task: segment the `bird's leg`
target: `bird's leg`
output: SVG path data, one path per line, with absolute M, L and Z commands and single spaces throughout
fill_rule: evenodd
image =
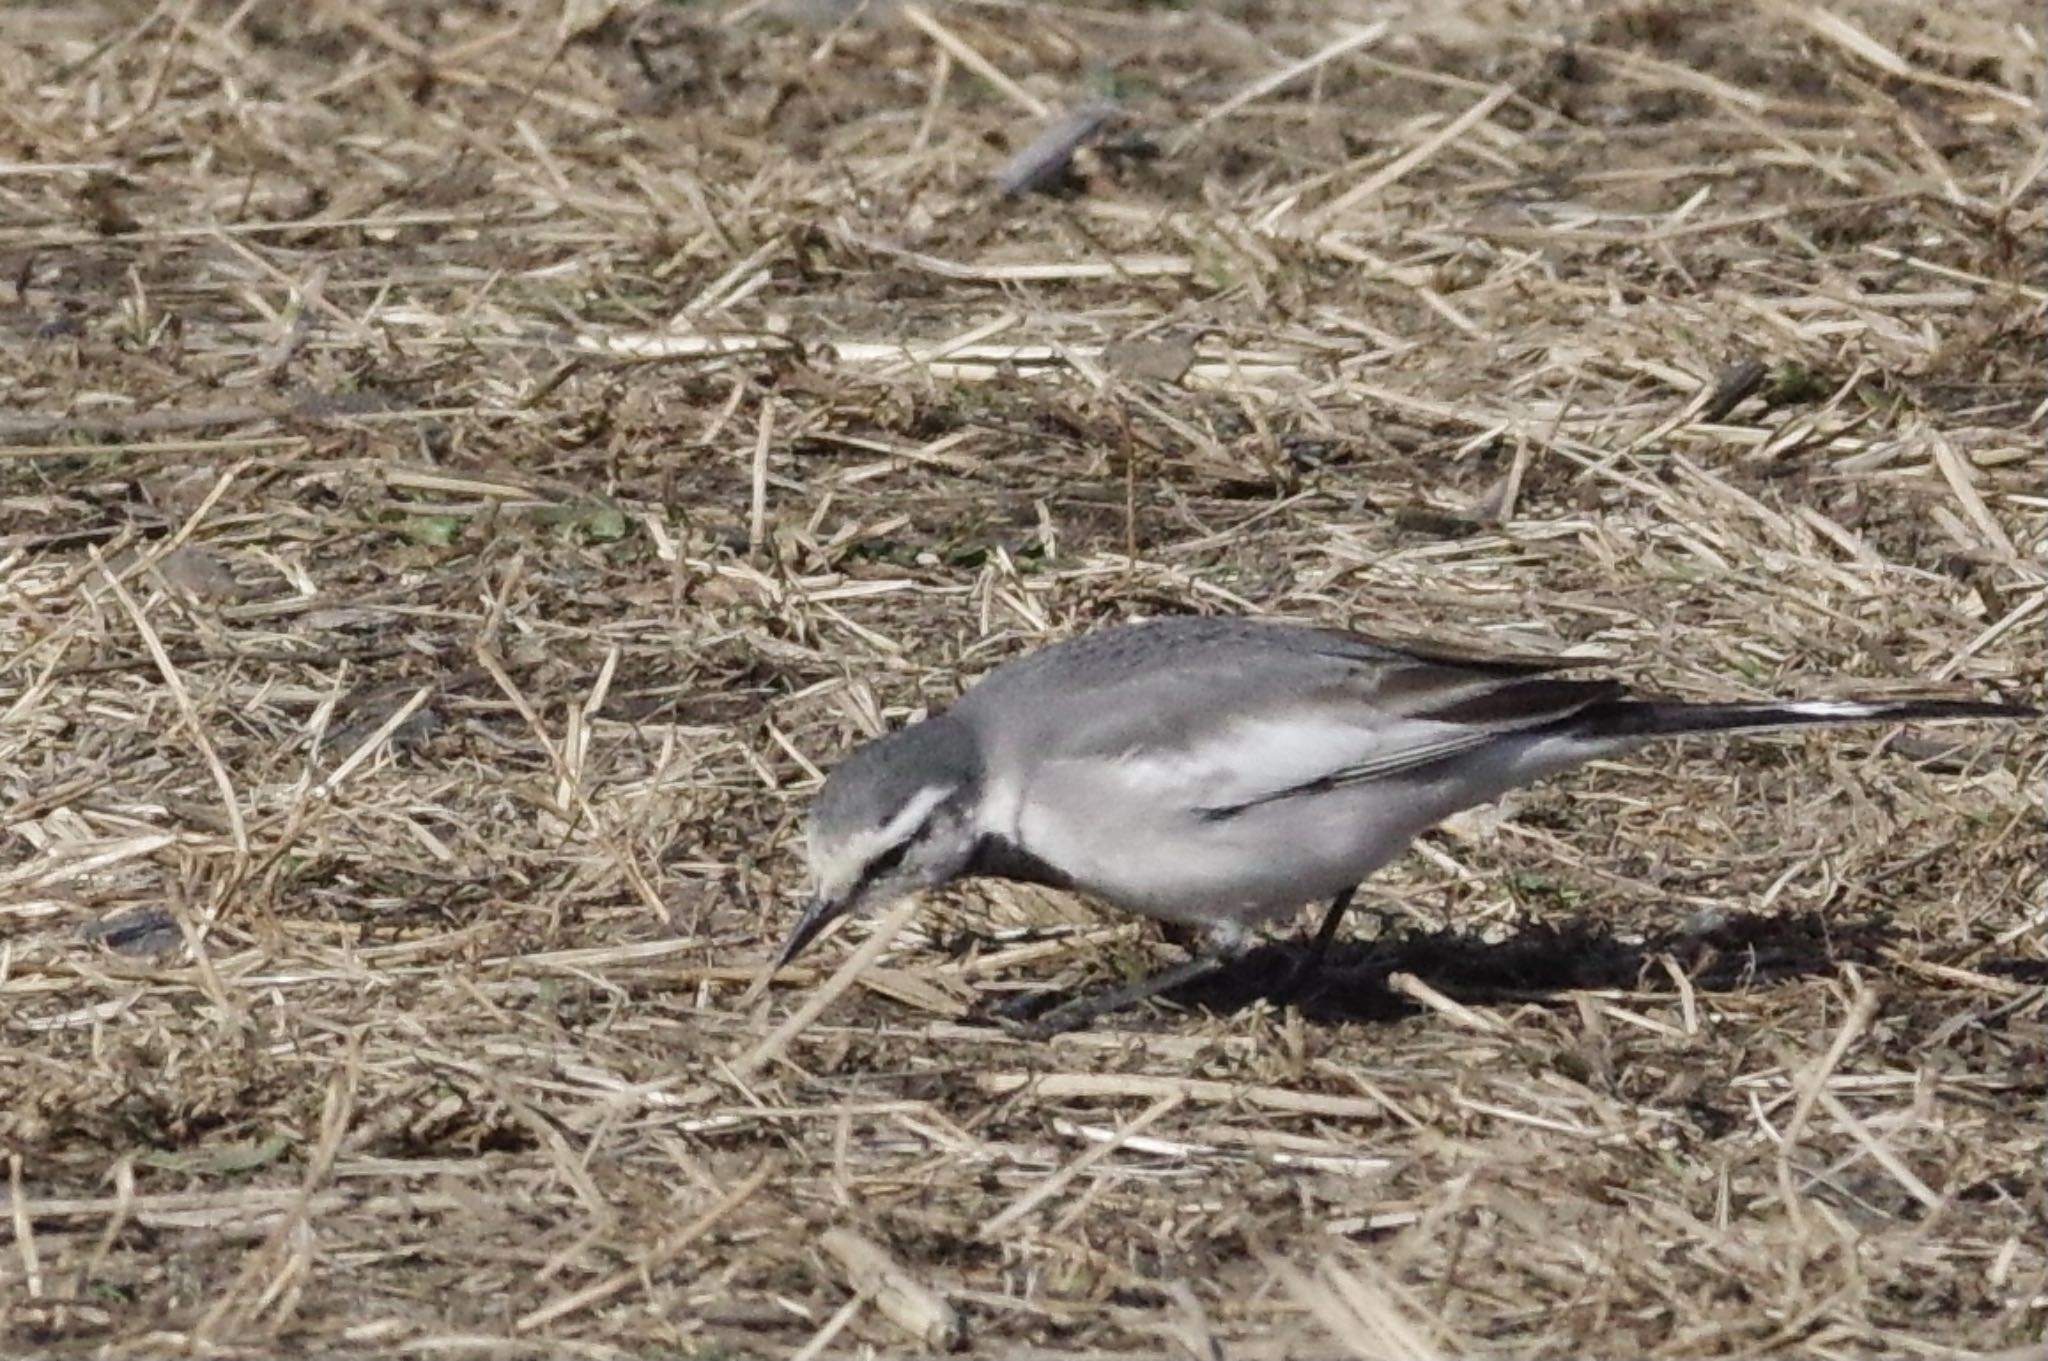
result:
M 1354 886 L 1339 893 L 1327 908 L 1316 933 L 1283 982 L 1279 996 L 1284 997 L 1294 994 L 1319 971 L 1357 891 Z
M 1120 1012 L 1181 986 L 1216 974 L 1247 952 L 1253 940 L 1248 932 L 1234 924 L 1210 929 L 1196 953 L 1179 964 L 1153 972 L 1128 984 L 1083 994 L 1057 1006 L 1043 1016 L 1016 1027 L 1027 1038 L 1042 1039 L 1086 1027 L 1100 1017 Z
M 1019 1027 L 1020 1033 L 1030 1038 L 1041 1039 L 1084 1028 L 1100 1017 L 1123 1011 L 1179 986 L 1212 975 L 1230 963 L 1227 958 L 1204 952 L 1171 967 L 1154 972 L 1130 984 L 1084 994 L 1059 1005 L 1044 1015 Z

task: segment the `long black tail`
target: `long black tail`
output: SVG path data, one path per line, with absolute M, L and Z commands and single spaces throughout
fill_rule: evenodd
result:
M 1618 699 L 1590 706 L 1567 721 L 1572 732 L 1592 738 L 1647 738 L 1732 731 L 1758 731 L 1819 725 L 1967 719 L 2024 719 L 2041 717 L 2039 710 L 1991 701 L 1949 700 L 1850 701 L 1846 700 L 1770 701 L 1739 703 L 1701 703 L 1648 699 Z

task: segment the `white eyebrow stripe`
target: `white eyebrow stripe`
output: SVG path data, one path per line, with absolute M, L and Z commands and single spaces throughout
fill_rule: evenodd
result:
M 914 833 L 936 807 L 958 791 L 956 785 L 930 785 L 922 788 L 908 800 L 886 824 L 848 840 L 829 861 L 815 864 L 816 887 L 827 893 L 842 893 L 859 881 L 869 865 L 878 857 Z
M 891 820 L 866 843 L 872 848 L 868 858 L 899 843 L 921 826 L 936 807 L 954 793 L 956 787 L 951 785 L 930 785 L 921 789 L 909 799 Z

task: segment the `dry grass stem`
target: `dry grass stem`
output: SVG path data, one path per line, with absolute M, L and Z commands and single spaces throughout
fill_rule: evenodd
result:
M 825 981 L 805 996 L 804 1001 L 747 1053 L 729 1066 L 732 1074 L 742 1081 L 783 1054 L 790 1042 L 812 1024 L 886 952 L 896 936 L 917 913 L 921 900 L 915 896 L 899 901 L 875 922 L 867 938 Z
M 939 1353 L 957 1351 L 968 1344 L 967 1328 L 958 1311 L 937 1293 L 924 1285 L 872 1240 L 843 1227 L 833 1227 L 820 1236 L 819 1245 L 840 1263 L 859 1297 L 872 1301 L 877 1309 L 918 1343 Z
M 1941 693 L 2048 702 L 2048 64 L 2042 6 L 1475 0 L 1407 8 L 800 0 L 509 5 L 97 0 L 0 9 L 0 1227 L 0 1352 L 10 1355 L 997 1356 L 2030 1356 L 2048 1321 L 2048 726 L 1975 724 L 1655 745 L 1462 816 L 1376 875 L 1316 989 L 1276 1000 L 1258 957 L 1199 988 L 1046 1044 L 981 1019 L 1013 997 L 1100 985 L 1169 957 L 1157 927 L 1028 885 L 966 884 L 825 937 L 793 968 L 762 972 L 801 908 L 805 806 L 850 744 L 942 706 L 1001 660 L 1137 614 L 1254 612 L 1482 649 L 1565 655 L 1685 698 Z

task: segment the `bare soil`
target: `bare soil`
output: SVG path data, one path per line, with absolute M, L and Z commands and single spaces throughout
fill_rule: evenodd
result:
M 752 1002 L 744 992 L 797 910 L 803 805 L 837 755 L 1043 641 L 1142 613 L 1260 612 L 1504 650 L 1567 651 L 1642 685 L 1693 697 L 1941 693 L 2048 699 L 2048 95 L 2038 3 L 1137 4 L 251 3 L 173 0 L 0 9 L 0 1252 L 0 1350 L 16 1355 L 760 1356 L 838 1354 L 1657 1357 L 2048 1356 L 2048 727 L 1988 724 L 1657 747 L 1459 819 L 1381 877 L 1323 989 L 1293 1008 L 1262 996 L 1265 959 L 1205 992 L 1042 1045 L 972 1019 L 1014 992 L 1084 987 L 1176 957 L 1155 930 L 1052 892 L 985 884 L 930 897 L 858 978 L 836 977 L 869 928 L 842 930 Z M 1096 97 L 1118 106 L 1043 190 L 1003 196 L 994 179 L 1044 128 Z

